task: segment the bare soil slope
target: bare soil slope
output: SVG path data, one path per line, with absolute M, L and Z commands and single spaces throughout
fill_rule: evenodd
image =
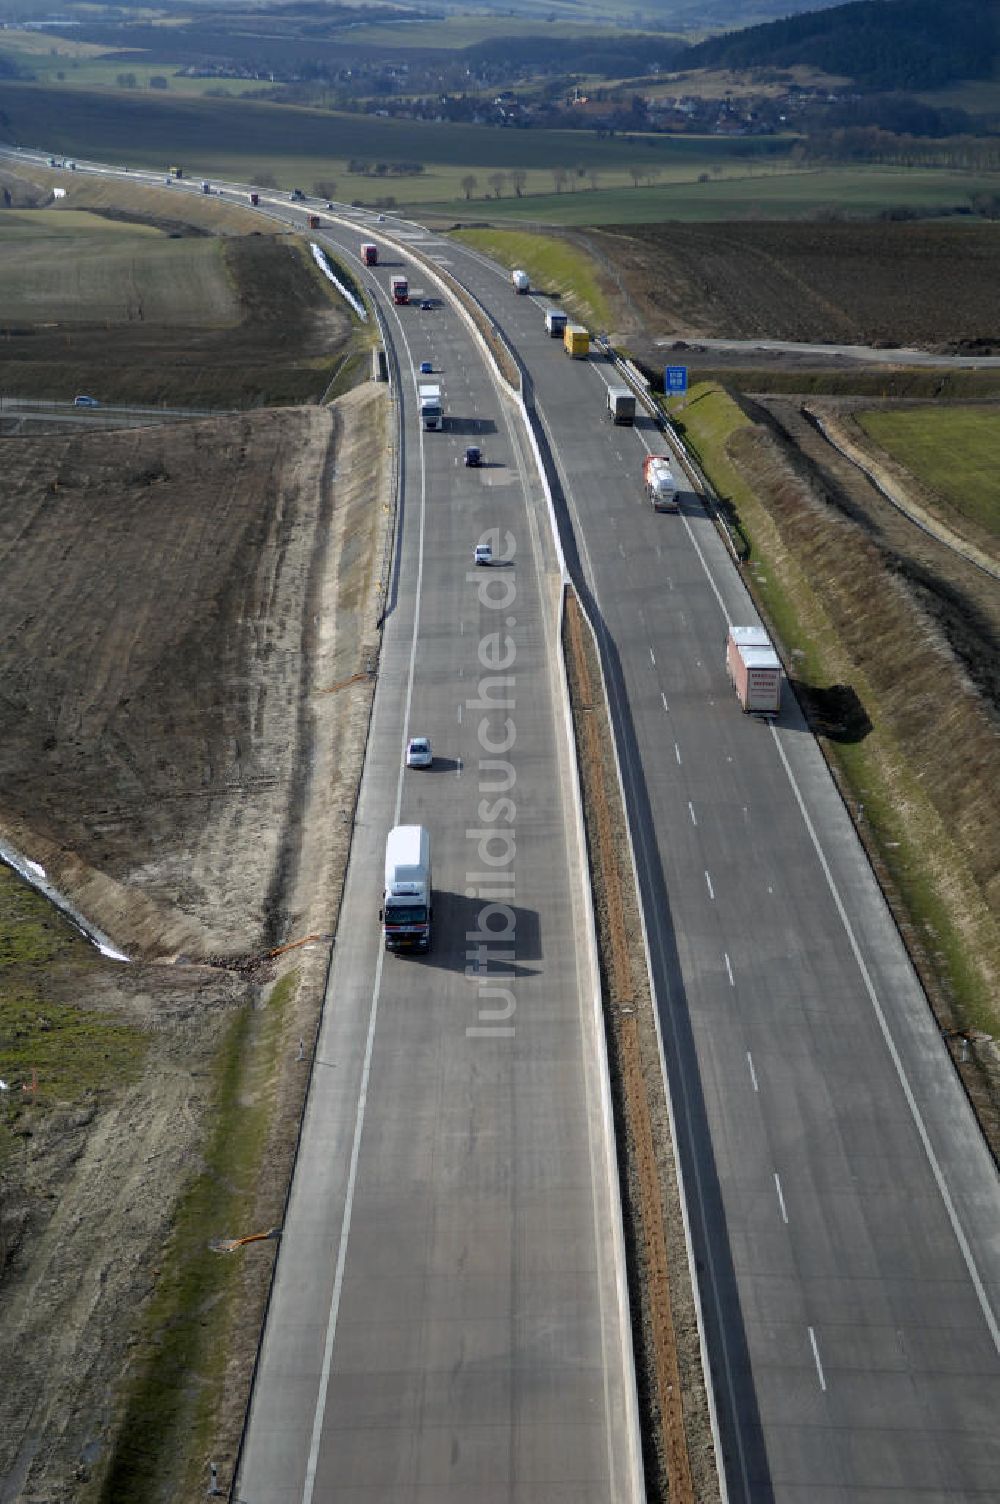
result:
M 295 743 L 253 734 L 296 712 L 304 666 L 302 604 L 308 593 L 311 556 L 304 543 L 329 524 L 333 426 L 329 412 L 304 408 L 145 430 L 60 439 L 0 441 L 5 496 L 0 512 L 0 551 L 6 584 L 0 604 L 0 724 L 0 813 L 23 851 L 53 850 L 61 870 L 71 861 L 101 874 L 89 912 L 131 952 L 233 953 L 282 939 L 282 914 L 265 889 L 251 898 L 229 867 L 230 851 L 247 841 L 268 843 L 268 868 L 279 868 L 282 817 L 295 795 Z M 117 893 L 116 884 L 149 900 L 140 908 Z
M 991 225 L 932 222 L 904 223 L 774 223 L 666 224 L 590 231 L 587 237 L 615 271 L 631 301 L 633 318 L 646 336 L 759 338 L 857 344 L 885 342 L 944 350 L 1000 346 L 1000 243 Z
M 195 1356 L 172 1393 L 174 1446 L 142 1433 L 143 1413 L 123 1400 L 122 1378 L 149 1370 L 165 1388 L 168 1333 L 143 1332 L 145 1304 L 177 1256 L 177 1197 L 205 1168 L 206 1141 L 219 1100 L 220 1048 L 232 1063 L 233 1024 L 242 1022 L 241 1071 L 229 1109 L 243 1134 L 264 1103 L 261 1151 L 235 1227 L 224 1221 L 233 1185 L 217 1181 L 193 1244 L 201 1258 L 211 1237 L 278 1223 L 308 1066 L 295 1063 L 297 1039 L 311 1040 L 322 993 L 367 725 L 371 686 L 363 670 L 377 656 L 380 540 L 384 527 L 384 390 L 367 385 L 328 409 L 273 411 L 110 435 L 0 441 L 4 485 L 0 506 L 0 834 L 29 856 L 138 963 L 116 966 L 74 935 L 36 898 L 0 926 L 0 1076 L 13 1076 L 10 1106 L 0 1125 L 0 1366 L 18 1381 L 0 1385 L 0 1495 L 7 1499 L 94 1499 L 124 1417 L 129 1418 L 138 1484 L 117 1497 L 203 1497 L 208 1466 L 185 1455 L 193 1440 L 224 1462 L 236 1445 L 273 1246 L 225 1266 L 212 1299 L 184 1310 Z M 312 934 L 320 939 L 269 963 L 267 949 Z M 272 983 L 282 975 L 296 983 L 273 1016 Z M 45 1052 L 54 1028 L 66 1041 L 58 1072 Z
M 0 256 L 0 286 L 5 296 L 0 318 L 0 391 L 7 395 L 70 400 L 81 390 L 108 402 L 193 408 L 225 408 L 313 401 L 322 395 L 352 327 L 346 309 L 314 267 L 303 244 L 289 236 L 257 235 L 222 238 L 212 244 L 211 261 L 218 266 L 214 281 L 202 254 L 196 301 L 178 291 L 171 308 L 164 309 L 163 287 L 176 281 L 183 288 L 183 265 L 174 280 L 164 263 L 172 242 L 159 237 L 137 236 L 123 228 L 105 238 L 87 236 L 52 241 L 44 235 L 17 238 L 11 259 Z M 65 262 L 74 268 L 60 283 L 30 275 L 30 259 L 43 257 L 49 267 Z M 183 235 L 204 244 L 203 233 L 185 225 Z M 105 276 L 80 276 L 95 264 Z

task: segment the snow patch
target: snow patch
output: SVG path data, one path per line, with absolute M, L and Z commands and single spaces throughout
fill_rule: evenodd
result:
M 349 304 L 363 322 L 367 322 L 368 317 L 366 308 L 337 277 L 331 268 L 324 252 L 317 244 L 311 243 L 310 247 L 314 260 L 322 272 L 335 286 L 340 294 Z

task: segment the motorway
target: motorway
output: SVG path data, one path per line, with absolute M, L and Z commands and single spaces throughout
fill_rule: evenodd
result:
M 552 676 L 557 649 L 547 602 L 557 573 L 519 432 L 452 310 L 406 310 L 395 324 L 404 371 L 405 497 L 372 733 L 325 1021 L 237 1492 L 245 1501 L 325 1498 L 620 1498 L 636 1489 L 629 1351 L 622 1320 L 596 1046 L 584 955 L 585 897 L 564 875 L 578 870 Z M 773 726 L 740 715 L 722 666 L 726 623 L 756 620 L 737 572 L 693 493 L 676 516 L 653 514 L 641 496 L 640 454 L 662 443 L 647 423 L 629 434 L 602 421 L 606 361 L 571 362 L 544 334 L 540 299 L 514 297 L 505 273 L 404 223 L 356 216 L 366 235 L 390 234 L 449 267 L 480 296 L 523 357 L 547 440 L 566 555 L 602 638 L 703 1306 L 729 1500 L 971 1503 L 1000 1497 L 1000 1182 L 851 823 L 790 695 Z M 516 946 L 504 995 L 484 1021 L 479 977 L 466 975 L 466 940 L 477 904 L 477 745 L 467 708 L 494 613 L 478 601 L 470 548 L 486 526 L 509 528 L 515 543 L 511 634 L 516 651 Z M 400 813 L 435 831 L 438 941 L 428 961 L 383 958 L 374 921 L 384 832 Z M 430 351 L 457 427 L 417 439 L 410 370 Z M 403 737 L 426 731 L 443 761 L 431 775 L 399 772 Z M 457 462 L 471 436 L 496 464 L 474 480 Z
M 773 727 L 740 715 L 724 672 L 723 645 L 727 623 L 758 621 L 737 572 L 696 496 L 689 494 L 679 516 L 654 514 L 641 496 L 640 455 L 664 446 L 650 425 L 616 431 L 602 419 L 604 385 L 615 377 L 603 357 L 571 362 L 543 330 L 544 298 L 517 298 L 505 274 L 456 244 L 446 254 L 452 271 L 477 294 L 524 358 L 550 442 L 568 554 L 602 637 L 701 1284 L 730 1500 L 978 1502 L 1000 1498 L 1000 1182 L 860 844 L 791 695 Z
M 560 571 L 515 406 L 497 390 L 464 323 L 450 307 L 424 313 L 412 304 L 386 311 L 401 367 L 403 498 L 373 718 L 343 904 L 301 1144 L 236 1490 L 247 1504 L 333 1499 L 603 1504 L 642 1497 L 630 1336 L 623 1292 L 618 1193 L 607 1125 L 606 1069 L 588 943 L 584 861 L 577 843 L 557 664 L 556 611 Z M 378 920 L 385 833 L 399 821 L 424 823 L 433 837 L 435 935 L 429 957 L 385 955 Z M 422 434 L 417 421 L 413 371 L 428 358 L 445 393 L 448 430 Z M 436 758 L 430 771 L 403 770 L 405 739 L 429 734 Z M 345 256 L 357 276 L 385 292 L 393 265 L 362 273 L 353 236 Z M 475 570 L 473 546 L 490 533 L 502 563 Z M 464 469 L 461 454 L 471 441 L 481 444 L 488 464 L 480 471 Z M 420 297 L 420 277 L 410 268 L 411 296 Z

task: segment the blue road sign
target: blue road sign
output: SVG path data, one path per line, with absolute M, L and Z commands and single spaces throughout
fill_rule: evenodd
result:
M 665 371 L 664 391 L 669 395 L 676 395 L 686 393 L 688 386 L 688 370 L 686 366 L 666 366 Z

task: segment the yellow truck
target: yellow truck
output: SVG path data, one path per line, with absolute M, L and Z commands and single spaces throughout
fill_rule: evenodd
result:
M 586 358 L 589 353 L 590 336 L 587 329 L 578 325 L 568 324 L 564 332 L 563 339 L 565 351 L 573 358 Z

